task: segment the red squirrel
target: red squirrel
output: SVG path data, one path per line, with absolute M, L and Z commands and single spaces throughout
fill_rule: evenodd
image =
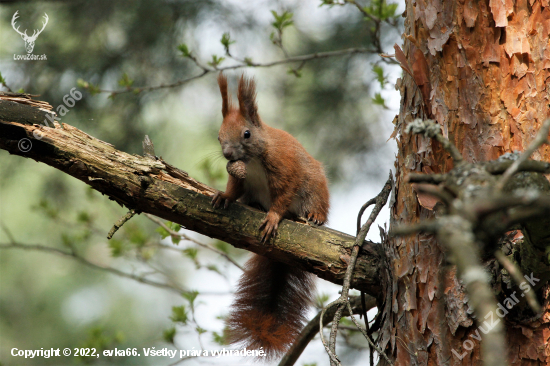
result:
M 238 108 L 232 105 L 228 90 L 226 77 L 220 73 L 218 82 L 222 98 L 222 113 L 223 119 L 218 138 L 225 158 L 231 162 L 243 161 L 247 175 L 242 179 L 229 175 L 226 192 L 218 192 L 213 196 L 212 203 L 215 208 L 227 206 L 229 202 L 236 201 L 261 208 L 267 212 L 266 218 L 259 228 L 261 241 L 265 243 L 276 235 L 279 223 L 284 218 L 304 218 L 320 226 L 326 222 L 329 208 L 329 192 L 323 166 L 309 154 L 299 142 L 287 132 L 269 126 L 263 122 L 258 113 L 256 101 L 256 88 L 254 80 L 241 76 L 238 86 Z M 227 321 L 229 343 L 237 343 L 249 349 L 264 349 L 269 360 L 282 355 L 296 339 L 302 328 L 314 288 L 314 282 L 311 274 L 300 269 L 259 255 L 253 255 L 246 264 L 236 292 L 236 296 Z

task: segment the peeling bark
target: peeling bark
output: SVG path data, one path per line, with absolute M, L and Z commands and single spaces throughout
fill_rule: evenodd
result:
M 412 77 L 405 75 L 398 83 L 403 98 L 395 133 L 398 137 L 396 199 L 392 211 L 392 226 L 404 223 L 414 223 L 433 216 L 430 203 L 416 193 L 406 180 L 409 173 L 445 173 L 453 167 L 449 154 L 443 150 L 440 144 L 422 136 L 404 134 L 404 127 L 416 118 L 433 118 L 442 128 L 443 134 L 454 142 L 466 161 L 475 163 L 495 159 L 506 152 L 523 151 L 534 138 L 544 120 L 549 116 L 550 88 L 550 5 L 548 0 L 498 0 L 472 1 L 417 0 L 407 2 L 405 29 L 406 40 L 403 49 L 412 70 Z M 445 263 L 441 248 L 431 234 L 419 234 L 413 237 L 391 239 L 386 249 L 392 274 L 383 312 L 386 320 L 381 331 L 381 344 L 395 359 L 395 365 L 481 365 L 480 342 L 475 338 L 484 333 L 475 327 L 462 284 L 457 281 L 454 267 L 443 271 Z M 544 310 L 540 317 L 527 319 L 510 314 L 499 320 L 505 324 L 509 363 L 515 365 L 546 365 L 550 363 L 550 305 L 548 299 L 549 288 L 546 282 L 538 292 Z M 540 250 L 548 244 L 546 231 L 532 230 L 538 244 L 518 246 L 513 256 L 521 263 L 531 263 L 522 269 L 527 270 L 544 255 Z M 544 145 L 533 156 L 534 160 L 550 161 L 550 148 Z M 502 302 L 511 290 L 496 277 L 494 286 L 501 289 L 498 300 Z M 486 266 L 499 266 L 493 261 L 487 261 Z M 538 249 L 532 255 L 525 248 Z M 431 92 L 426 102 L 425 93 L 428 88 Z

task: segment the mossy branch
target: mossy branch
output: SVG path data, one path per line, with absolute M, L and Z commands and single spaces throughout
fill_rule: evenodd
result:
M 47 164 L 82 181 L 130 210 L 150 214 L 180 224 L 187 229 L 225 241 L 236 247 L 248 250 L 299 267 L 333 283 L 342 285 L 347 265 L 344 259 L 348 258 L 355 243 L 355 237 L 327 228 L 315 228 L 303 223 L 285 220 L 280 223 L 278 236 L 266 245 L 260 243 L 258 229 L 266 214 L 240 203 L 234 203 L 226 210 L 212 208 L 210 202 L 214 190 L 190 177 L 187 173 L 158 158 L 128 154 L 69 125 L 65 125 L 65 129 L 40 126 L 41 117 L 35 117 L 42 112 L 34 107 L 10 101 L 0 100 L 0 149 Z M 382 253 L 380 246 L 364 241 L 356 266 L 352 286 L 369 294 L 376 294 L 380 291 L 379 266 Z M 21 139 L 28 139 L 32 146 L 27 152 L 19 150 L 18 144 Z

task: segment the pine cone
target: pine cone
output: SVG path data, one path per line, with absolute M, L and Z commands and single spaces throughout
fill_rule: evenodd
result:
M 244 162 L 240 160 L 235 160 L 237 161 L 229 161 L 227 164 L 226 168 L 228 173 L 232 176 L 239 179 L 245 179 L 246 177 L 246 166 Z

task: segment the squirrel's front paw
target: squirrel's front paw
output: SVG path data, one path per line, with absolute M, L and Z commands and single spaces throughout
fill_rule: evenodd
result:
M 223 208 L 225 209 L 228 207 L 230 200 L 225 197 L 225 193 L 220 191 L 217 191 L 214 195 L 212 199 L 212 206 L 215 208 L 219 208 L 223 203 Z
M 260 227 L 261 235 L 261 242 L 266 243 L 270 238 L 275 236 L 277 232 L 279 223 L 281 219 L 280 215 L 274 212 L 270 211 L 267 215 L 265 219 Z
M 323 225 L 326 221 L 326 215 L 319 213 L 310 213 L 307 215 L 307 219 L 308 223 L 315 225 L 313 226 L 318 226 Z

